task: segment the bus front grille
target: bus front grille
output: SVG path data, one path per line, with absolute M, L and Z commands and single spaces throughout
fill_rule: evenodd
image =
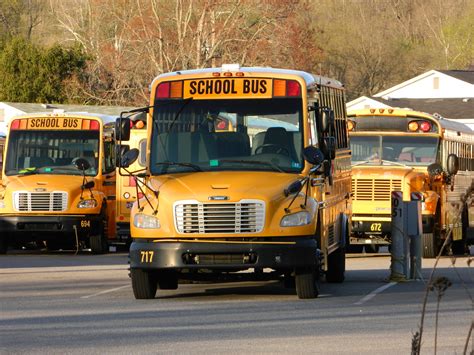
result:
M 352 189 L 354 200 L 365 201 L 390 201 L 392 191 L 401 191 L 401 179 L 358 179 L 354 178 L 352 181 Z
M 29 212 L 37 212 L 60 211 L 65 211 L 67 208 L 68 196 L 66 192 L 57 191 L 49 192 L 36 192 L 18 191 L 13 193 L 14 204 L 14 208 L 16 211 Z
M 176 227 L 179 233 L 193 234 L 226 233 L 238 234 L 245 233 L 258 233 L 263 230 L 265 215 L 265 205 L 263 201 L 255 200 L 241 200 L 240 202 L 234 203 L 201 203 L 197 201 L 180 201 L 174 204 L 174 208 Z

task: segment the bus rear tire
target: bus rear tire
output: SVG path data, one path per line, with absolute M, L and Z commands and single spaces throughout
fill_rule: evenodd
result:
M 326 281 L 330 283 L 342 283 L 345 278 L 345 247 L 341 247 L 329 255 L 328 256 L 328 268 L 326 272 Z
M 317 266 L 313 268 L 299 268 L 295 270 L 295 282 L 296 292 L 299 299 L 309 299 L 316 298 L 319 294 L 319 271 L 318 273 L 319 267 Z
M 434 233 L 423 233 L 422 235 L 423 257 L 424 258 L 436 258 L 439 252 L 436 241 L 435 242 L 435 237 Z
M 157 289 L 157 281 L 153 272 L 140 269 L 131 269 L 131 273 L 132 287 L 135 299 L 151 299 L 155 298 L 156 293 Z

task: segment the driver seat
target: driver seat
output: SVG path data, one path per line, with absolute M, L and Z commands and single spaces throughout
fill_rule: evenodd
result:
M 286 149 L 286 152 L 290 153 L 290 149 L 289 138 L 288 133 L 285 128 L 281 127 L 271 127 L 266 130 L 263 145 L 270 144 L 276 146 L 270 146 L 262 148 L 262 153 L 276 153 L 279 147 Z

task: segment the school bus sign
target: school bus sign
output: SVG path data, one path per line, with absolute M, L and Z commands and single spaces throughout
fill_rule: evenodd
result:
M 18 119 L 13 121 L 11 125 L 11 129 L 16 130 L 16 129 L 37 130 L 64 130 L 99 129 L 99 122 L 95 120 L 83 119 L 72 117 L 55 117 L 49 116 L 47 117 L 39 117 L 24 119 Z
M 189 97 L 206 99 L 213 98 L 240 97 L 244 98 L 248 97 L 257 98 L 272 98 L 272 80 L 263 78 L 221 78 L 217 79 L 207 78 L 206 79 L 192 80 L 185 80 L 184 83 L 183 98 L 189 98 Z

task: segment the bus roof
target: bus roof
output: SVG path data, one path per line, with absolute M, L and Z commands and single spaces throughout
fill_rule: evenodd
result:
M 273 74 L 298 76 L 304 79 L 308 88 L 319 86 L 328 86 L 340 89 L 344 87 L 342 83 L 335 79 L 313 74 L 307 72 L 296 70 L 272 68 L 270 67 L 240 67 L 236 65 L 229 69 L 224 65 L 220 68 L 204 68 L 200 69 L 184 70 L 160 74 L 152 82 L 151 87 L 155 81 L 174 76 L 185 75 L 198 75 L 209 74 L 219 72 L 219 73 L 228 72 L 243 72 L 255 74 L 264 74 L 269 75 Z
M 379 116 L 382 118 L 385 116 L 397 116 L 404 117 L 408 116 L 411 117 L 428 118 L 436 120 L 440 125 L 440 127 L 448 130 L 460 132 L 470 134 L 474 134 L 474 130 L 473 130 L 468 126 L 462 123 L 451 120 L 447 120 L 440 116 L 434 115 L 424 112 L 412 110 L 411 109 L 391 108 L 378 109 L 372 108 L 365 108 L 363 109 L 348 110 L 348 116 L 353 116 L 357 117 L 364 116 Z

